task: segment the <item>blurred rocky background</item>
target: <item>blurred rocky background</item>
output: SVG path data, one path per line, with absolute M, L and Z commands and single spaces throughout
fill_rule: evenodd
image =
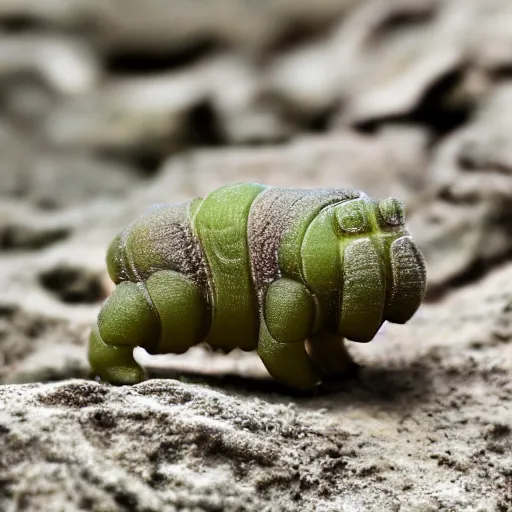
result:
M 401 511 L 509 511 L 512 507 L 512 6 L 508 0 L 282 0 L 278 2 L 221 0 L 205 2 L 150 0 L 0 0 L 0 384 L 0 511 L 14 511 Z M 140 357 L 159 379 L 131 388 L 113 388 L 89 380 L 85 351 L 87 330 L 112 287 L 105 272 L 104 251 L 113 235 L 153 203 L 174 202 L 205 194 L 223 184 L 242 181 L 302 187 L 355 187 L 377 197 L 398 196 L 407 202 L 408 224 L 427 259 L 429 284 L 426 304 L 407 326 L 385 326 L 372 344 L 348 346 L 361 368 L 358 375 L 311 395 L 294 395 L 270 381 L 256 355 L 235 352 L 225 357 L 197 348 L 180 357 Z

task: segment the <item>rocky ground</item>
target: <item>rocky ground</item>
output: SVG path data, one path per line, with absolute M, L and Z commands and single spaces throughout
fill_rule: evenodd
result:
M 199 7 L 184 1 L 55 0 L 48 2 L 1 0 L 0 11 L 0 511 L 344 511 L 512 511 L 512 47 L 512 5 L 506 0 L 343 0 L 260 2 L 213 1 Z M 225 183 L 250 180 L 274 185 L 356 187 L 377 197 L 398 196 L 407 202 L 408 223 L 427 259 L 429 283 L 426 303 L 407 326 L 385 325 L 372 344 L 348 346 L 360 368 L 358 374 L 305 395 L 293 393 L 271 381 L 255 354 L 213 354 L 200 347 L 176 358 L 137 354 L 155 379 L 131 388 L 114 388 L 90 380 L 85 354 L 86 331 L 112 286 L 105 272 L 104 251 L 113 235 L 154 202 L 175 202 L 206 193 Z

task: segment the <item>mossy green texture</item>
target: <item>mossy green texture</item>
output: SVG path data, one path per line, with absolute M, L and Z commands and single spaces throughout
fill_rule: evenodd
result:
M 259 318 L 256 298 L 252 284 L 249 250 L 247 243 L 247 229 L 249 209 L 256 196 L 266 188 L 262 185 L 250 183 L 221 188 L 207 196 L 198 209 L 193 220 L 194 229 L 203 247 L 211 277 L 210 283 L 212 296 L 212 319 L 207 341 L 216 347 L 230 349 L 238 346 L 243 349 L 253 349 L 257 346 L 258 336 Z
M 308 355 L 304 342 L 280 343 L 271 335 L 265 323 L 261 324 L 260 337 L 258 345 L 258 353 L 270 374 L 277 380 L 284 384 L 294 388 L 304 390 L 312 388 L 321 382 L 322 376 Z
M 363 342 L 368 342 L 375 336 L 383 321 L 383 312 L 385 300 L 385 278 L 383 265 L 375 248 L 371 241 L 362 239 L 350 244 L 345 249 L 343 260 L 342 302 L 338 327 L 338 331 L 343 333 L 345 337 L 354 341 Z
M 299 280 L 304 278 L 303 274 L 302 257 L 302 250 L 304 237 L 310 225 L 321 212 L 323 208 L 320 206 L 312 210 L 304 212 L 303 216 L 296 220 L 289 231 L 284 236 L 279 248 L 279 262 L 281 267 L 286 275 Z
M 207 313 L 206 305 L 199 287 L 190 279 L 177 272 L 169 270 L 160 270 L 151 275 L 147 281 L 147 288 L 152 301 L 159 314 L 161 327 L 157 351 L 161 353 L 183 353 L 191 346 L 201 341 L 205 328 Z
M 102 379 L 115 385 L 134 384 L 145 380 L 145 372 L 133 358 L 133 346 L 125 346 L 108 344 L 103 341 L 96 326 L 91 331 L 89 339 L 89 348 L 88 355 L 89 361 L 94 372 Z
M 337 223 L 342 232 L 348 234 L 364 234 L 375 228 L 375 224 L 371 225 L 371 212 L 368 212 L 368 204 L 363 200 L 353 200 L 335 208 L 335 214 Z
M 119 233 L 112 241 L 108 247 L 106 259 L 107 266 L 107 270 L 112 281 L 116 284 L 120 283 L 127 266 L 122 248 L 123 246 L 123 234 Z
M 113 240 L 107 252 L 108 270 L 117 287 L 101 308 L 97 325 L 90 334 L 89 357 L 93 371 L 103 379 L 114 384 L 131 384 L 145 379 L 144 371 L 133 358 L 133 348 L 140 345 L 152 353 L 182 353 L 201 341 L 226 351 L 236 348 L 257 351 L 271 375 L 280 382 L 298 389 L 314 388 L 325 376 L 344 374 L 353 365 L 343 340 L 369 342 L 385 320 L 403 324 L 416 312 L 424 296 L 426 272 L 422 255 L 404 224 L 405 208 L 402 202 L 393 198 L 376 201 L 359 192 L 335 189 L 301 191 L 266 187 L 258 184 L 247 183 L 228 186 L 186 203 L 154 209 L 128 227 Z
M 127 345 L 133 347 L 143 345 L 145 341 L 153 340 L 158 335 L 159 325 L 153 309 L 148 302 L 144 288 L 141 284 L 129 282 L 121 282 L 103 304 L 98 317 L 98 324 L 99 334 L 105 343 L 122 346 Z
M 405 206 L 403 202 L 395 198 L 388 198 L 379 202 L 379 211 L 383 218 L 386 223 L 390 226 L 399 226 L 404 224 L 405 218 Z
M 283 278 L 277 280 L 269 286 L 266 296 L 264 318 L 272 337 L 282 343 L 291 343 L 303 341 L 311 331 L 315 314 L 314 305 L 311 295 L 307 288 L 302 284 L 290 279 Z
M 303 238 L 301 254 L 302 273 L 305 281 L 315 292 L 326 292 L 338 289 L 341 278 L 341 268 L 340 243 L 338 231 L 333 220 L 334 207 L 327 207 L 316 216 L 311 222 Z

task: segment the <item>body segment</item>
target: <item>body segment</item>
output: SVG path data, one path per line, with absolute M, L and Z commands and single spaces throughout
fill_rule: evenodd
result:
M 420 252 L 405 229 L 402 203 L 394 198 L 378 202 L 357 191 L 340 189 L 282 189 L 250 183 L 222 187 L 204 198 L 177 205 L 161 206 L 133 223 L 113 240 L 107 255 L 109 273 L 118 286 L 99 311 L 98 326 L 91 332 L 89 356 L 93 370 L 105 380 L 115 383 L 138 382 L 145 377 L 129 352 L 136 346 L 142 346 L 152 353 L 181 353 L 201 341 L 226 351 L 237 347 L 247 351 L 255 348 L 272 376 L 289 386 L 304 389 L 316 385 L 325 374 L 342 373 L 351 364 L 342 338 L 362 342 L 370 341 L 385 320 L 402 323 L 408 320 L 420 305 L 425 289 L 425 266 Z
M 214 347 L 228 350 L 238 346 L 243 349 L 252 350 L 257 346 L 259 320 L 257 300 L 252 281 L 249 248 L 247 242 L 247 225 L 251 206 L 255 198 L 264 190 L 264 186 L 256 184 L 241 184 L 222 188 L 212 193 L 203 200 L 193 219 L 194 230 L 201 242 L 210 276 L 211 314 L 212 319 L 207 338 L 208 343 Z

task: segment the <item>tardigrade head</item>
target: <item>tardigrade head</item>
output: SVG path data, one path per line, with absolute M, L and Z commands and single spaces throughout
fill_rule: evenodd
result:
M 344 202 L 335 207 L 335 215 L 340 232 L 344 237 L 352 235 L 367 235 L 378 234 L 398 237 L 406 234 L 405 225 L 405 207 L 403 202 L 394 198 L 390 198 L 379 201 L 373 201 L 364 196 L 362 198 Z
M 341 288 L 341 308 L 338 329 L 341 334 L 356 341 L 370 341 L 384 320 L 396 323 L 405 323 L 415 312 L 423 300 L 426 283 L 426 270 L 423 256 L 405 226 L 405 208 L 402 201 L 391 197 L 377 202 L 363 195 L 361 198 L 341 203 L 335 207 L 334 218 L 341 246 L 342 281 Z

